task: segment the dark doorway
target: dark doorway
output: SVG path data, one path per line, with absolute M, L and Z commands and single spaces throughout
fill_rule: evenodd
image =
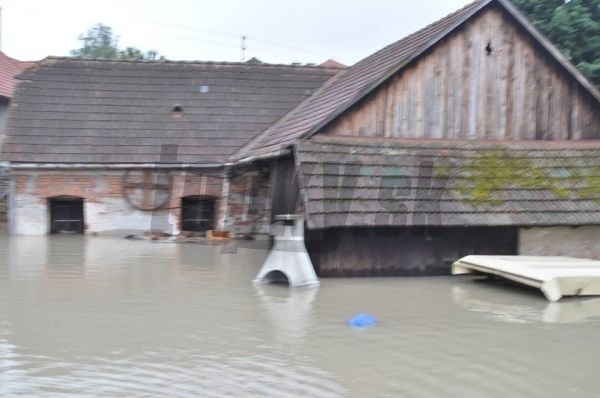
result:
M 61 197 L 59 198 L 53 198 L 49 199 L 50 215 L 50 232 L 53 234 L 80 234 L 84 232 L 84 220 L 83 199 L 81 198 Z
M 199 232 L 205 232 L 214 229 L 215 209 L 216 202 L 215 198 L 209 197 L 196 196 L 192 197 L 185 197 L 181 199 L 181 228 L 184 231 Z

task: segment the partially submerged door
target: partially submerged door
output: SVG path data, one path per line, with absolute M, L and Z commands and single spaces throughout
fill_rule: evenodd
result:
M 50 232 L 53 234 L 80 234 L 84 232 L 84 221 L 83 198 L 68 198 L 62 197 L 60 198 L 53 198 L 49 199 L 50 215 Z
M 204 232 L 214 229 L 215 208 L 216 202 L 215 198 L 209 197 L 201 197 L 195 196 L 193 197 L 186 197 L 182 198 L 181 211 L 181 228 L 183 231 Z

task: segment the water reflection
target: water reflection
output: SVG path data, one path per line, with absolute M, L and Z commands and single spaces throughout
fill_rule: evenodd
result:
M 260 299 L 261 306 L 263 307 L 269 318 L 271 323 L 273 336 L 279 343 L 289 345 L 299 345 L 303 342 L 307 332 L 307 329 L 313 319 L 313 304 L 317 296 L 319 289 L 315 287 L 299 289 L 289 288 L 286 286 L 277 286 L 260 284 L 256 284 L 255 288 Z
M 535 323 L 539 322 L 550 323 L 575 323 L 588 321 L 594 318 L 600 319 L 600 298 L 566 298 L 558 302 L 549 303 L 541 296 L 533 302 L 529 300 L 522 300 L 526 295 L 517 289 L 507 289 L 506 293 L 499 296 L 491 292 L 487 293 L 481 290 L 467 289 L 461 286 L 453 286 L 452 291 L 453 302 L 469 311 L 479 313 L 499 321 L 513 323 Z
M 600 366 L 598 300 L 569 300 L 549 305 L 536 290 L 501 289 L 459 278 L 324 279 L 319 290 L 292 290 L 276 286 L 255 286 L 251 283 L 267 254 L 264 250 L 241 246 L 237 253 L 223 254 L 221 246 L 74 237 L 0 239 L 0 397 L 115 396 L 239 397 L 329 397 L 366 396 L 413 397 L 597 396 L 598 388 L 596 369 Z M 375 328 L 357 331 L 345 325 L 346 318 L 360 312 L 372 313 L 381 321 Z

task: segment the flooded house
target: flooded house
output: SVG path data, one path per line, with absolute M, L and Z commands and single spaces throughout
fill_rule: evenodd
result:
M 11 163 L 11 231 L 16 234 L 44 234 L 54 232 L 158 231 L 168 233 L 215 230 L 245 234 L 265 233 L 277 214 L 303 214 L 306 226 L 306 247 L 320 276 L 413 275 L 449 273 L 451 262 L 468 254 L 548 254 L 600 258 L 600 93 L 508 0 L 479 0 L 345 69 L 330 63 L 322 67 L 188 62 L 134 62 L 49 58 L 22 76 L 11 111 L 2 158 Z
M 17 84 L 16 76 L 28 68 L 34 65 L 34 62 L 20 61 L 12 58 L 0 51 L 0 153 L 4 136 L 7 119 L 9 105 L 14 93 L 16 82 Z M 9 181 L 8 170 L 4 165 L 0 163 L 0 222 L 6 221 L 7 200 L 9 188 Z
M 241 234 L 259 230 L 263 223 L 269 171 L 256 165 L 250 170 L 227 168 L 229 157 L 308 97 L 339 69 L 315 66 L 270 65 L 255 62 L 239 63 L 87 60 L 49 57 L 22 75 L 11 109 L 2 157 L 10 163 L 12 179 L 9 219 L 12 233 L 22 235 L 57 233 L 159 233 L 172 235 L 182 232 L 204 233 L 210 230 L 235 230 Z

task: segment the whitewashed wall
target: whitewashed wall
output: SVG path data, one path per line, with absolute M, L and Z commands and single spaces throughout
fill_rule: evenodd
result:
M 119 235 L 135 233 L 141 233 L 152 230 L 173 234 L 179 233 L 178 222 L 175 216 L 167 211 L 143 212 L 133 208 L 122 198 L 104 198 L 97 202 L 84 201 L 84 218 L 86 226 L 86 234 L 114 234 Z M 49 233 L 49 212 L 47 204 L 40 201 L 38 197 L 30 194 L 20 193 L 15 195 L 13 212 L 11 214 L 11 231 L 18 235 L 44 235 Z

